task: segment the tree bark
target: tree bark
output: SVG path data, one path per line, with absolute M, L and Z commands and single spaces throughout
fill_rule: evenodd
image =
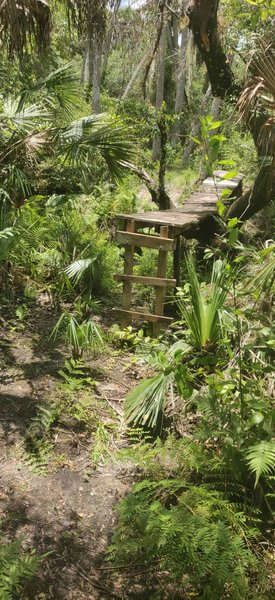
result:
M 83 60 L 81 76 L 81 83 L 86 85 L 89 86 L 92 84 L 92 50 L 89 40 L 87 40 L 85 44 L 85 46 L 83 56 Z
M 195 43 L 207 68 L 213 95 L 222 98 L 230 94 L 235 94 L 240 91 L 235 82 L 231 67 L 222 46 L 217 19 L 217 15 L 219 0 L 192 0 L 186 10 L 186 14 L 189 19 L 189 26 L 193 33 Z
M 156 96 L 155 105 L 157 112 L 161 109 L 164 98 L 164 92 L 165 70 L 165 58 L 167 37 L 166 32 L 166 24 L 164 23 L 162 28 L 159 45 L 158 52 L 158 58 L 156 72 Z M 156 135 L 153 141 L 152 160 L 156 161 L 159 159 L 160 155 L 161 144 L 160 135 Z
M 227 95 L 238 96 L 242 90 L 240 86 L 236 84 L 230 62 L 227 58 L 222 46 L 217 19 L 219 0 L 191 0 L 186 12 L 189 19 L 189 26 L 193 33 L 195 42 L 200 54 L 206 65 L 213 95 L 224 99 Z M 274 172 L 272 175 L 272 163 L 270 159 L 270 165 L 266 165 L 260 169 L 252 189 L 246 192 L 232 204 L 227 213 L 228 218 L 236 217 L 243 221 L 251 217 L 274 199 L 275 191 Z M 262 142 L 259 133 L 263 124 L 267 121 L 268 115 L 261 113 L 253 113 L 247 121 L 247 125 L 252 134 L 259 156 L 263 154 Z
M 101 37 L 95 34 L 93 40 L 93 66 L 92 89 L 92 109 L 93 113 L 100 113 L 101 107 L 100 99 L 101 89 L 101 76 L 102 72 L 101 69 L 102 55 L 102 51 L 103 41 Z
M 260 169 L 255 181 L 253 188 L 245 192 L 239 199 L 235 200 L 226 213 L 226 217 L 229 218 L 237 217 L 241 221 L 246 221 L 259 211 L 270 203 L 275 197 L 275 180 L 271 181 L 270 174 L 270 166 L 262 166 Z
M 107 70 L 108 63 L 110 52 L 113 37 L 113 33 L 115 28 L 117 16 L 121 5 L 121 0 L 114 0 L 112 8 L 112 14 L 108 29 L 105 38 L 104 51 L 104 55 L 102 63 L 102 79 L 104 78 Z
M 142 58 L 134 70 L 130 80 L 129 81 L 121 97 L 123 99 L 127 98 L 127 97 L 139 75 L 142 69 L 146 64 L 151 56 L 152 53 L 150 49 L 149 51 L 146 51 Z
M 180 46 L 178 50 L 177 63 L 176 84 L 176 88 L 175 107 L 174 109 L 175 115 L 179 115 L 182 111 L 184 105 L 186 94 L 185 88 L 186 70 L 186 52 L 187 50 L 189 33 L 186 27 L 181 33 L 181 41 Z M 181 125 L 179 119 L 177 119 L 173 127 L 171 139 L 173 146 L 179 141 L 179 137 Z

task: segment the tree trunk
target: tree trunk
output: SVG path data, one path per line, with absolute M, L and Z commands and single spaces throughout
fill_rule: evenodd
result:
M 181 33 L 181 40 L 180 47 L 178 50 L 177 63 L 176 84 L 176 88 L 175 107 L 174 109 L 175 115 L 179 115 L 182 111 L 184 105 L 186 94 L 185 90 L 186 68 L 186 52 L 187 50 L 189 33 L 186 27 Z M 171 139 L 173 145 L 175 145 L 179 140 L 181 125 L 179 117 L 174 124 Z
M 121 97 L 123 99 L 127 98 L 127 97 L 139 75 L 142 69 L 146 64 L 148 60 L 151 56 L 151 49 L 150 51 L 146 51 L 142 58 L 134 70 L 130 80 L 129 81 Z
M 166 191 L 165 186 L 165 179 L 167 164 L 167 140 L 168 140 L 166 119 L 164 111 L 163 111 L 158 121 L 158 127 L 160 134 L 160 158 L 159 171 L 158 194 L 158 203 L 160 210 L 168 210 L 170 207 L 170 199 Z
M 108 29 L 105 39 L 104 50 L 104 55 L 102 67 L 102 79 L 104 78 L 107 70 L 108 63 L 110 52 L 112 42 L 113 34 L 116 23 L 117 16 L 120 8 L 121 2 L 121 0 L 114 0 L 113 6 L 113 10 L 112 15 Z
M 247 191 L 231 205 L 226 214 L 227 218 L 237 217 L 241 221 L 246 221 L 259 211 L 270 203 L 275 197 L 275 180 L 271 181 L 270 172 L 270 166 L 262 166 L 260 169 L 255 181 L 253 188 Z
M 101 36 L 95 35 L 93 41 L 93 66 L 92 89 L 92 109 L 93 113 L 100 113 L 101 107 L 100 101 L 101 83 L 101 73 L 102 51 L 103 41 Z
M 156 70 L 156 95 L 155 106 L 157 111 L 160 111 L 162 104 L 164 100 L 164 92 L 165 70 L 165 58 L 167 37 L 166 32 L 166 24 L 164 23 L 162 28 L 159 45 L 158 52 L 158 58 Z M 157 161 L 160 156 L 160 149 L 161 144 L 159 134 L 154 138 L 153 143 L 152 160 Z
M 85 48 L 84 50 L 82 67 L 81 78 L 81 83 L 88 86 L 91 86 L 92 82 L 92 49 L 89 40 L 87 40 L 85 44 Z
M 191 0 L 186 12 L 189 19 L 189 26 L 193 33 L 195 42 L 200 54 L 206 65 L 213 95 L 223 99 L 228 95 L 238 96 L 242 90 L 235 82 L 230 62 L 227 58 L 222 46 L 217 19 L 219 0 Z M 236 217 L 243 221 L 251 217 L 274 199 L 275 193 L 274 173 L 272 173 L 272 162 L 270 158 L 270 164 L 260 168 L 253 187 L 250 191 L 246 192 L 232 204 L 227 213 L 228 218 Z M 260 158 L 263 153 L 260 133 L 262 125 L 268 121 L 268 114 L 258 112 L 252 114 L 250 119 L 246 119 L 247 125 L 253 136 Z
M 220 36 L 217 19 L 217 15 L 219 0 L 192 0 L 187 9 L 186 14 L 189 19 L 189 26 L 193 33 L 195 43 L 199 51 L 202 58 L 206 65 L 210 81 L 213 96 L 224 98 L 227 95 L 238 92 L 238 87 L 235 82 L 230 63 L 227 58 L 222 46 Z

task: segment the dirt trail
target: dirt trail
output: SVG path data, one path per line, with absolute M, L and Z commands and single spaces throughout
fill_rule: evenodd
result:
M 26 435 L 39 406 L 43 406 L 51 394 L 55 391 L 57 372 L 64 362 L 64 351 L 49 348 L 47 342 L 40 346 L 38 331 L 11 332 L 4 329 L 0 341 L 1 354 L 0 405 L 0 509 L 3 533 L 10 539 L 20 538 L 25 548 L 35 547 L 39 552 L 52 552 L 45 560 L 37 578 L 26 589 L 25 599 L 38 600 L 62 600 L 100 599 L 122 596 L 115 590 L 116 586 L 110 579 L 102 558 L 111 535 L 115 520 L 114 506 L 127 490 L 127 484 L 123 470 L 118 464 L 100 465 L 94 468 L 91 462 L 90 455 L 92 439 L 83 432 L 74 431 L 69 427 L 64 426 L 57 430 L 54 440 L 54 467 L 44 474 L 37 473 L 27 464 L 22 453 L 26 440 Z M 93 366 L 102 374 L 96 386 L 96 394 L 106 401 L 106 407 L 114 410 L 123 435 L 122 416 L 122 400 L 138 375 L 136 368 L 130 365 L 129 355 L 99 357 Z M 44 328 L 50 324 L 44 322 Z

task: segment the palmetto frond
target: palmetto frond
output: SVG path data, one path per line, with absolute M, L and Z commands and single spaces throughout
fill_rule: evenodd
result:
M 20 99 L 10 97 L 4 102 L 2 112 L 0 116 L 2 123 L 9 129 L 14 131 L 16 129 L 27 133 L 40 125 L 49 119 L 49 114 L 41 104 L 36 103 L 25 107 L 20 108 Z
M 84 274 L 86 274 L 88 270 L 91 271 L 91 279 L 93 276 L 93 267 L 97 257 L 90 257 L 92 258 L 79 259 L 75 261 L 65 268 L 65 272 L 70 279 L 76 284 L 80 281 Z
M 95 350 L 98 348 L 103 346 L 103 340 L 102 333 L 98 325 L 93 320 L 88 320 L 81 323 L 74 316 L 66 311 L 61 314 L 52 332 L 51 336 L 55 339 L 60 332 L 64 332 L 65 341 L 71 346 L 73 355 L 74 358 L 78 358 L 82 355 L 83 351 Z
M 0 38 L 8 52 L 10 56 L 15 54 L 21 56 L 27 48 L 28 43 L 34 41 L 39 48 L 43 47 L 48 43 L 51 24 L 51 13 L 48 0 L 0 0 Z
M 253 259 L 253 267 L 251 267 L 251 271 L 252 279 L 249 280 L 248 285 L 251 291 L 256 291 L 259 295 L 264 291 L 271 290 L 275 279 L 275 243 L 271 243 L 268 247 L 254 254 Z
M 186 264 L 190 286 L 189 290 L 191 307 L 180 296 L 178 302 L 179 308 L 190 330 L 194 345 L 199 349 L 206 349 L 214 347 L 221 335 L 222 331 L 222 323 L 221 316 L 227 294 L 226 275 L 225 264 L 221 261 L 215 261 L 213 265 L 210 287 L 208 296 L 203 292 L 199 283 L 193 256 L 189 254 L 186 260 Z
M 98 150 L 106 162 L 112 175 L 116 177 L 120 177 L 128 167 L 125 164 L 133 154 L 133 146 L 129 134 L 129 130 L 122 126 L 108 121 L 107 115 L 102 114 L 100 115 L 93 115 L 76 120 L 67 127 L 57 134 L 61 150 L 63 151 L 67 161 L 80 169 L 87 168 L 92 160 L 94 151 Z
M 47 113 L 51 113 L 57 106 L 59 110 L 61 109 L 65 115 L 71 115 L 73 109 L 79 106 L 80 90 L 78 79 L 72 68 L 71 64 L 67 64 L 52 72 L 46 77 L 37 81 L 32 85 L 22 90 L 19 101 L 19 110 L 28 102 L 32 100 L 34 96 L 36 99 L 38 94 L 43 97 L 43 105 L 47 107 Z
M 275 161 L 275 46 L 271 45 L 266 48 L 263 48 L 253 56 L 249 66 L 249 73 L 251 77 L 242 93 L 238 103 L 238 108 L 242 117 L 250 127 L 256 139 L 258 148 L 261 149 L 262 154 L 272 156 Z M 259 117 L 262 121 L 259 127 Z
M 169 370 L 168 372 L 162 371 L 151 378 L 143 381 L 133 390 L 127 396 L 125 404 L 125 412 L 126 418 L 129 423 L 147 425 L 154 428 L 157 424 L 158 418 L 162 416 L 169 398 L 173 393 L 175 378 L 173 370 Z

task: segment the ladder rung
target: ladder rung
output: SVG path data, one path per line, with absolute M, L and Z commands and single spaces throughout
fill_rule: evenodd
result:
M 117 308 L 113 308 L 113 311 L 126 315 L 127 315 L 134 320 L 140 320 L 154 322 L 162 321 L 167 323 L 171 323 L 174 319 L 160 315 L 156 315 L 149 313 L 143 313 L 138 311 L 124 310 L 126 309 Z
M 154 249 L 159 249 L 168 251 L 172 251 L 174 249 L 175 243 L 174 239 L 151 235 L 121 231 L 117 230 L 115 238 L 117 244 L 134 246 L 141 247 L 146 247 Z
M 139 284 L 162 287 L 176 287 L 177 283 L 176 279 L 172 279 L 153 277 L 139 276 L 124 274 L 115 274 L 113 277 L 115 281 L 119 281 L 124 282 L 122 281 L 132 282 L 136 284 Z

